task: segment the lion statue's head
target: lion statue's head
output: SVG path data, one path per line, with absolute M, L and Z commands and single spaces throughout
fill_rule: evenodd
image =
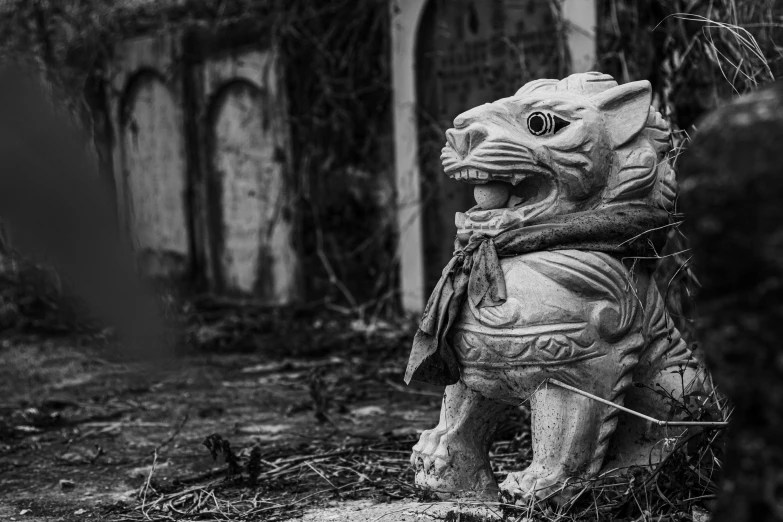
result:
M 620 85 L 609 75 L 593 72 L 572 75 L 562 80 L 542 79 L 527 83 L 512 96 L 474 108 L 455 117 L 453 128 L 446 132 L 447 140 L 441 158 L 445 173 L 452 178 L 476 185 L 475 194 L 478 205 L 465 213 L 458 213 L 456 221 L 460 237 L 469 236 L 475 229 L 491 235 L 505 229 L 550 216 L 603 208 L 614 204 L 636 202 L 672 210 L 676 191 L 675 175 L 668 158 L 671 145 L 668 127 L 660 115 L 651 105 L 651 86 L 646 80 Z

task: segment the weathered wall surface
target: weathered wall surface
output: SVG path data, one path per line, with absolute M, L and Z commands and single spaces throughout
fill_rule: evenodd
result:
M 168 37 L 132 39 L 117 48 L 116 72 L 112 82 L 116 94 L 112 99 L 111 107 L 115 138 L 114 153 L 115 186 L 117 191 L 120 213 L 138 254 L 143 271 L 151 276 L 183 276 L 189 269 L 190 256 L 187 202 L 187 171 L 182 102 L 181 76 L 175 73 L 175 65 L 180 56 L 176 35 Z
M 185 269 L 189 253 L 186 202 L 186 163 L 184 138 L 182 130 L 182 119 L 175 100 L 165 83 L 151 73 L 137 79 L 126 95 L 123 109 L 127 115 L 122 127 L 123 164 L 125 180 L 128 190 L 128 215 L 136 244 L 141 253 L 148 253 L 146 271 L 161 275 Z M 170 258 L 168 266 L 164 265 L 166 256 Z
M 170 33 L 164 36 L 129 39 L 118 47 L 111 81 L 114 93 L 109 97 L 114 135 L 113 162 L 119 213 L 136 249 L 141 268 L 149 276 L 202 281 L 210 290 L 233 295 L 251 296 L 276 304 L 290 303 L 297 294 L 298 261 L 292 243 L 293 224 L 287 176 L 288 140 L 284 100 L 278 93 L 279 78 L 273 52 L 241 46 L 215 47 L 208 43 L 183 52 L 186 42 L 181 33 Z
M 290 302 L 296 292 L 297 260 L 291 241 L 292 225 L 285 176 L 286 136 L 281 101 L 277 96 L 277 81 L 273 56 L 270 52 L 251 51 L 208 60 L 203 69 L 204 97 L 210 100 L 208 125 L 210 160 L 208 204 L 211 226 L 207 234 L 213 251 L 213 271 L 221 288 L 230 293 L 253 293 L 278 303 Z

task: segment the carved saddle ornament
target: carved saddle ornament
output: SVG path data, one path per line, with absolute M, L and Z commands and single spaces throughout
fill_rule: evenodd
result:
M 416 335 L 405 379 L 447 385 L 438 426 L 423 433 L 411 456 L 418 484 L 446 496 L 496 496 L 499 491 L 513 497 L 564 495 L 575 487 L 581 489 L 604 470 L 654 463 L 664 456 L 662 428 L 548 382 L 552 378 L 655 418 L 668 418 L 668 405 L 655 391 L 661 387 L 676 398 L 703 387 L 702 373 L 669 316 L 652 276 L 652 263 L 665 242 L 677 189 L 674 171 L 669 163 L 670 139 L 667 125 L 651 105 L 651 86 L 645 81 L 618 85 L 610 76 L 592 71 L 558 80 L 544 79 L 527 83 L 513 96 L 469 110 L 456 118 L 440 157 L 447 176 L 475 185 L 476 206 L 456 216 L 455 254 L 431 296 Z M 532 416 L 533 461 L 526 469 L 510 473 L 498 487 L 487 456 L 493 435 L 506 410 L 529 399 Z

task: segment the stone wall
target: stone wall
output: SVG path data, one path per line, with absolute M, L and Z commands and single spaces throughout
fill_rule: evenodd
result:
M 297 296 L 298 261 L 294 248 L 290 185 L 290 152 L 284 99 L 280 96 L 280 70 L 268 39 L 266 43 L 224 45 L 214 43 L 213 37 L 175 31 L 164 34 L 131 38 L 118 45 L 110 69 L 109 106 L 114 138 L 112 148 L 114 181 L 120 217 L 132 239 L 143 271 L 149 276 L 179 279 L 200 279 L 208 289 L 228 294 L 251 296 L 277 305 L 292 302 Z

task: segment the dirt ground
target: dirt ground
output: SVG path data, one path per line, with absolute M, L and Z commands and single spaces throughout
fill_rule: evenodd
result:
M 188 312 L 176 323 L 177 341 L 173 356 L 152 361 L 135 361 L 108 335 L 19 334 L 0 340 L 0 520 L 27 521 L 257 521 L 347 522 L 536 520 L 701 521 L 715 494 L 720 452 L 715 433 L 703 430 L 681 438 L 669 459 L 652 474 L 647 470 L 629 470 L 630 475 L 601 481 L 570 505 L 443 502 L 415 487 L 409 457 L 421 431 L 436 426 L 443 389 L 437 386 L 404 385 L 403 376 L 416 323 L 410 320 L 360 320 L 345 313 L 317 310 L 291 315 L 240 308 Z M 522 406 L 499 431 L 489 453 L 496 477 L 502 480 L 509 471 L 525 469 L 532 455 L 528 411 Z
M 114 345 L 96 336 L 86 338 L 27 336 L 3 341 L 0 347 L 0 519 L 21 521 L 78 520 L 373 520 L 421 519 L 416 510 L 445 514 L 443 506 L 416 503 L 426 499 L 412 487 L 413 475 L 407 460 L 421 430 L 436 425 L 442 391 L 439 387 L 405 386 L 402 379 L 412 332 L 412 323 L 390 324 L 376 321 L 372 327 L 345 319 L 306 318 L 289 324 L 286 329 L 235 336 L 231 342 L 211 342 L 235 327 L 203 325 L 190 338 L 195 341 L 173 360 L 153 365 L 121 359 Z M 508 444 L 524 444 L 524 440 L 512 432 L 496 449 L 514 461 L 525 458 L 525 452 L 508 452 Z M 215 459 L 204 442 L 210 435 Z

